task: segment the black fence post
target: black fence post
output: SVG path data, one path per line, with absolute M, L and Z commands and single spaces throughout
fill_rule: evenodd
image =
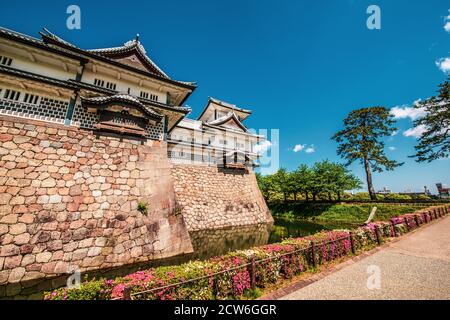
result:
M 405 216 L 404 221 L 405 225 L 408 232 L 409 232 L 410 228 L 409 230 L 408 220 Z
M 132 300 L 131 295 L 132 288 L 131 286 L 127 286 L 124 288 L 123 295 L 123 300 Z
M 251 289 L 254 290 L 256 286 L 256 268 L 255 257 L 253 256 L 252 255 L 251 260 L 249 267 L 250 281 Z
M 216 301 L 218 298 L 218 277 L 217 275 L 213 275 L 213 279 L 212 277 L 213 283 L 213 296 Z
M 317 265 L 315 249 L 315 245 L 314 241 L 311 241 L 311 247 L 312 261 L 313 267 L 316 267 Z
M 391 222 L 392 228 L 393 229 L 393 233 L 394 237 L 397 237 L 397 232 L 396 231 L 395 224 L 392 220 Z
M 381 237 L 379 229 L 377 225 L 375 225 L 375 232 L 376 238 L 378 245 L 381 245 Z
M 420 225 L 419 220 L 417 215 L 415 215 L 414 218 L 415 218 L 416 226 L 419 227 Z
M 351 247 L 352 254 L 356 254 L 356 250 L 354 240 L 354 235 L 352 230 L 349 234 L 349 236 Z

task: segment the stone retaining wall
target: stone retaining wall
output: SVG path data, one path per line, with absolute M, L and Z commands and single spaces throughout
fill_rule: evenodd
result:
M 37 121 L 0 116 L 0 285 L 11 284 L 0 288 L 0 296 L 17 294 L 42 278 L 51 278 L 68 272 L 75 267 L 83 271 L 113 267 L 192 252 L 192 246 L 182 216 L 176 214 L 176 202 L 166 143 L 159 141 L 122 140 L 114 136 L 96 136 L 91 131 Z M 138 201 L 148 202 L 148 214 L 143 214 L 137 210 Z
M 247 174 L 234 170 L 227 170 L 212 166 L 178 165 L 173 165 L 172 174 L 174 180 L 176 196 L 189 231 L 208 230 L 230 227 L 273 223 L 273 219 L 269 210 L 258 187 L 255 174 L 251 171 Z

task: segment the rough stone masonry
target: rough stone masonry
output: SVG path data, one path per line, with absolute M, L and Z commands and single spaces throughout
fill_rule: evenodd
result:
M 144 142 L 108 136 L 97 136 L 91 131 L 49 123 L 0 117 L 0 286 L 13 283 L 23 283 L 66 273 L 74 267 L 84 271 L 114 267 L 192 252 L 192 246 L 182 215 L 176 215 L 176 202 L 170 165 L 167 158 L 166 142 L 148 140 Z M 137 210 L 139 201 L 148 203 L 148 213 L 144 214 Z M 20 284 L 7 292 L 0 292 L 0 296 L 17 294 L 21 289 Z
M 97 135 L 92 131 L 34 120 L 0 116 L 0 297 L 26 294 L 49 289 L 64 284 L 60 281 L 75 269 L 83 272 L 110 269 L 193 252 L 193 248 L 188 231 L 213 230 L 227 227 L 237 227 L 271 223 L 273 220 L 260 192 L 253 172 L 240 173 L 207 166 L 171 165 L 167 156 L 167 144 L 163 141 L 123 139 L 113 135 Z M 147 203 L 147 214 L 138 210 L 138 202 Z
M 228 169 L 222 169 L 216 166 L 202 166 L 174 165 L 172 171 L 175 187 L 175 191 L 179 205 L 184 217 L 189 231 L 209 230 L 232 227 L 239 227 L 252 225 L 273 223 L 273 219 L 264 199 L 258 187 L 256 178 L 253 172 L 246 173 Z

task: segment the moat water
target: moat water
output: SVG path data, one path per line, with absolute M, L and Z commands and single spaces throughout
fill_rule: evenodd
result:
M 294 237 L 304 237 L 324 230 L 328 230 L 352 227 L 348 225 L 313 222 L 304 220 L 276 218 L 273 225 L 257 225 L 245 227 L 239 227 L 215 230 L 192 232 L 190 234 L 194 249 L 194 253 L 191 258 L 203 260 L 215 256 L 222 255 L 234 250 L 247 249 L 256 246 L 279 242 L 287 238 Z

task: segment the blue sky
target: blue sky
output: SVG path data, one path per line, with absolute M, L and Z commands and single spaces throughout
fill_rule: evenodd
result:
M 210 95 L 254 110 L 254 114 L 246 121 L 247 126 L 255 128 L 280 129 L 280 163 L 291 170 L 303 163 L 310 164 L 325 159 L 340 161 L 336 154 L 336 144 L 329 139 L 340 127 L 343 119 L 352 109 L 377 105 L 389 107 L 410 105 L 418 99 L 433 95 L 439 83 L 445 80 L 445 73 L 436 66 L 436 61 L 449 56 L 450 33 L 444 29 L 450 6 L 448 1 L 435 0 L 421 1 L 392 0 L 386 1 L 343 0 L 337 1 L 254 1 L 242 0 L 212 1 L 74 1 L 11 1 L 3 3 L 0 18 L 2 26 L 33 35 L 45 27 L 84 48 L 94 48 L 120 45 L 140 32 L 141 40 L 149 54 L 167 74 L 178 80 L 198 81 L 199 87 L 186 103 L 194 109 L 192 116 L 198 115 Z M 394 159 L 407 163 L 393 172 L 374 175 L 374 182 L 377 190 L 385 186 L 396 191 L 421 190 L 425 185 L 435 190 L 435 182 L 450 184 L 450 160 L 442 160 L 427 164 L 418 164 L 406 156 L 412 155 L 415 137 L 404 137 L 404 132 L 412 127 L 411 118 L 398 120 L 399 133 L 387 142 L 387 146 L 396 149 L 385 151 Z M 66 29 L 66 7 L 76 3 L 81 9 L 81 30 Z M 381 8 L 381 30 L 369 30 L 366 26 L 366 8 L 375 3 Z M 363 171 L 358 164 L 350 168 L 363 179 Z M 295 145 L 305 145 L 302 151 L 294 152 Z

